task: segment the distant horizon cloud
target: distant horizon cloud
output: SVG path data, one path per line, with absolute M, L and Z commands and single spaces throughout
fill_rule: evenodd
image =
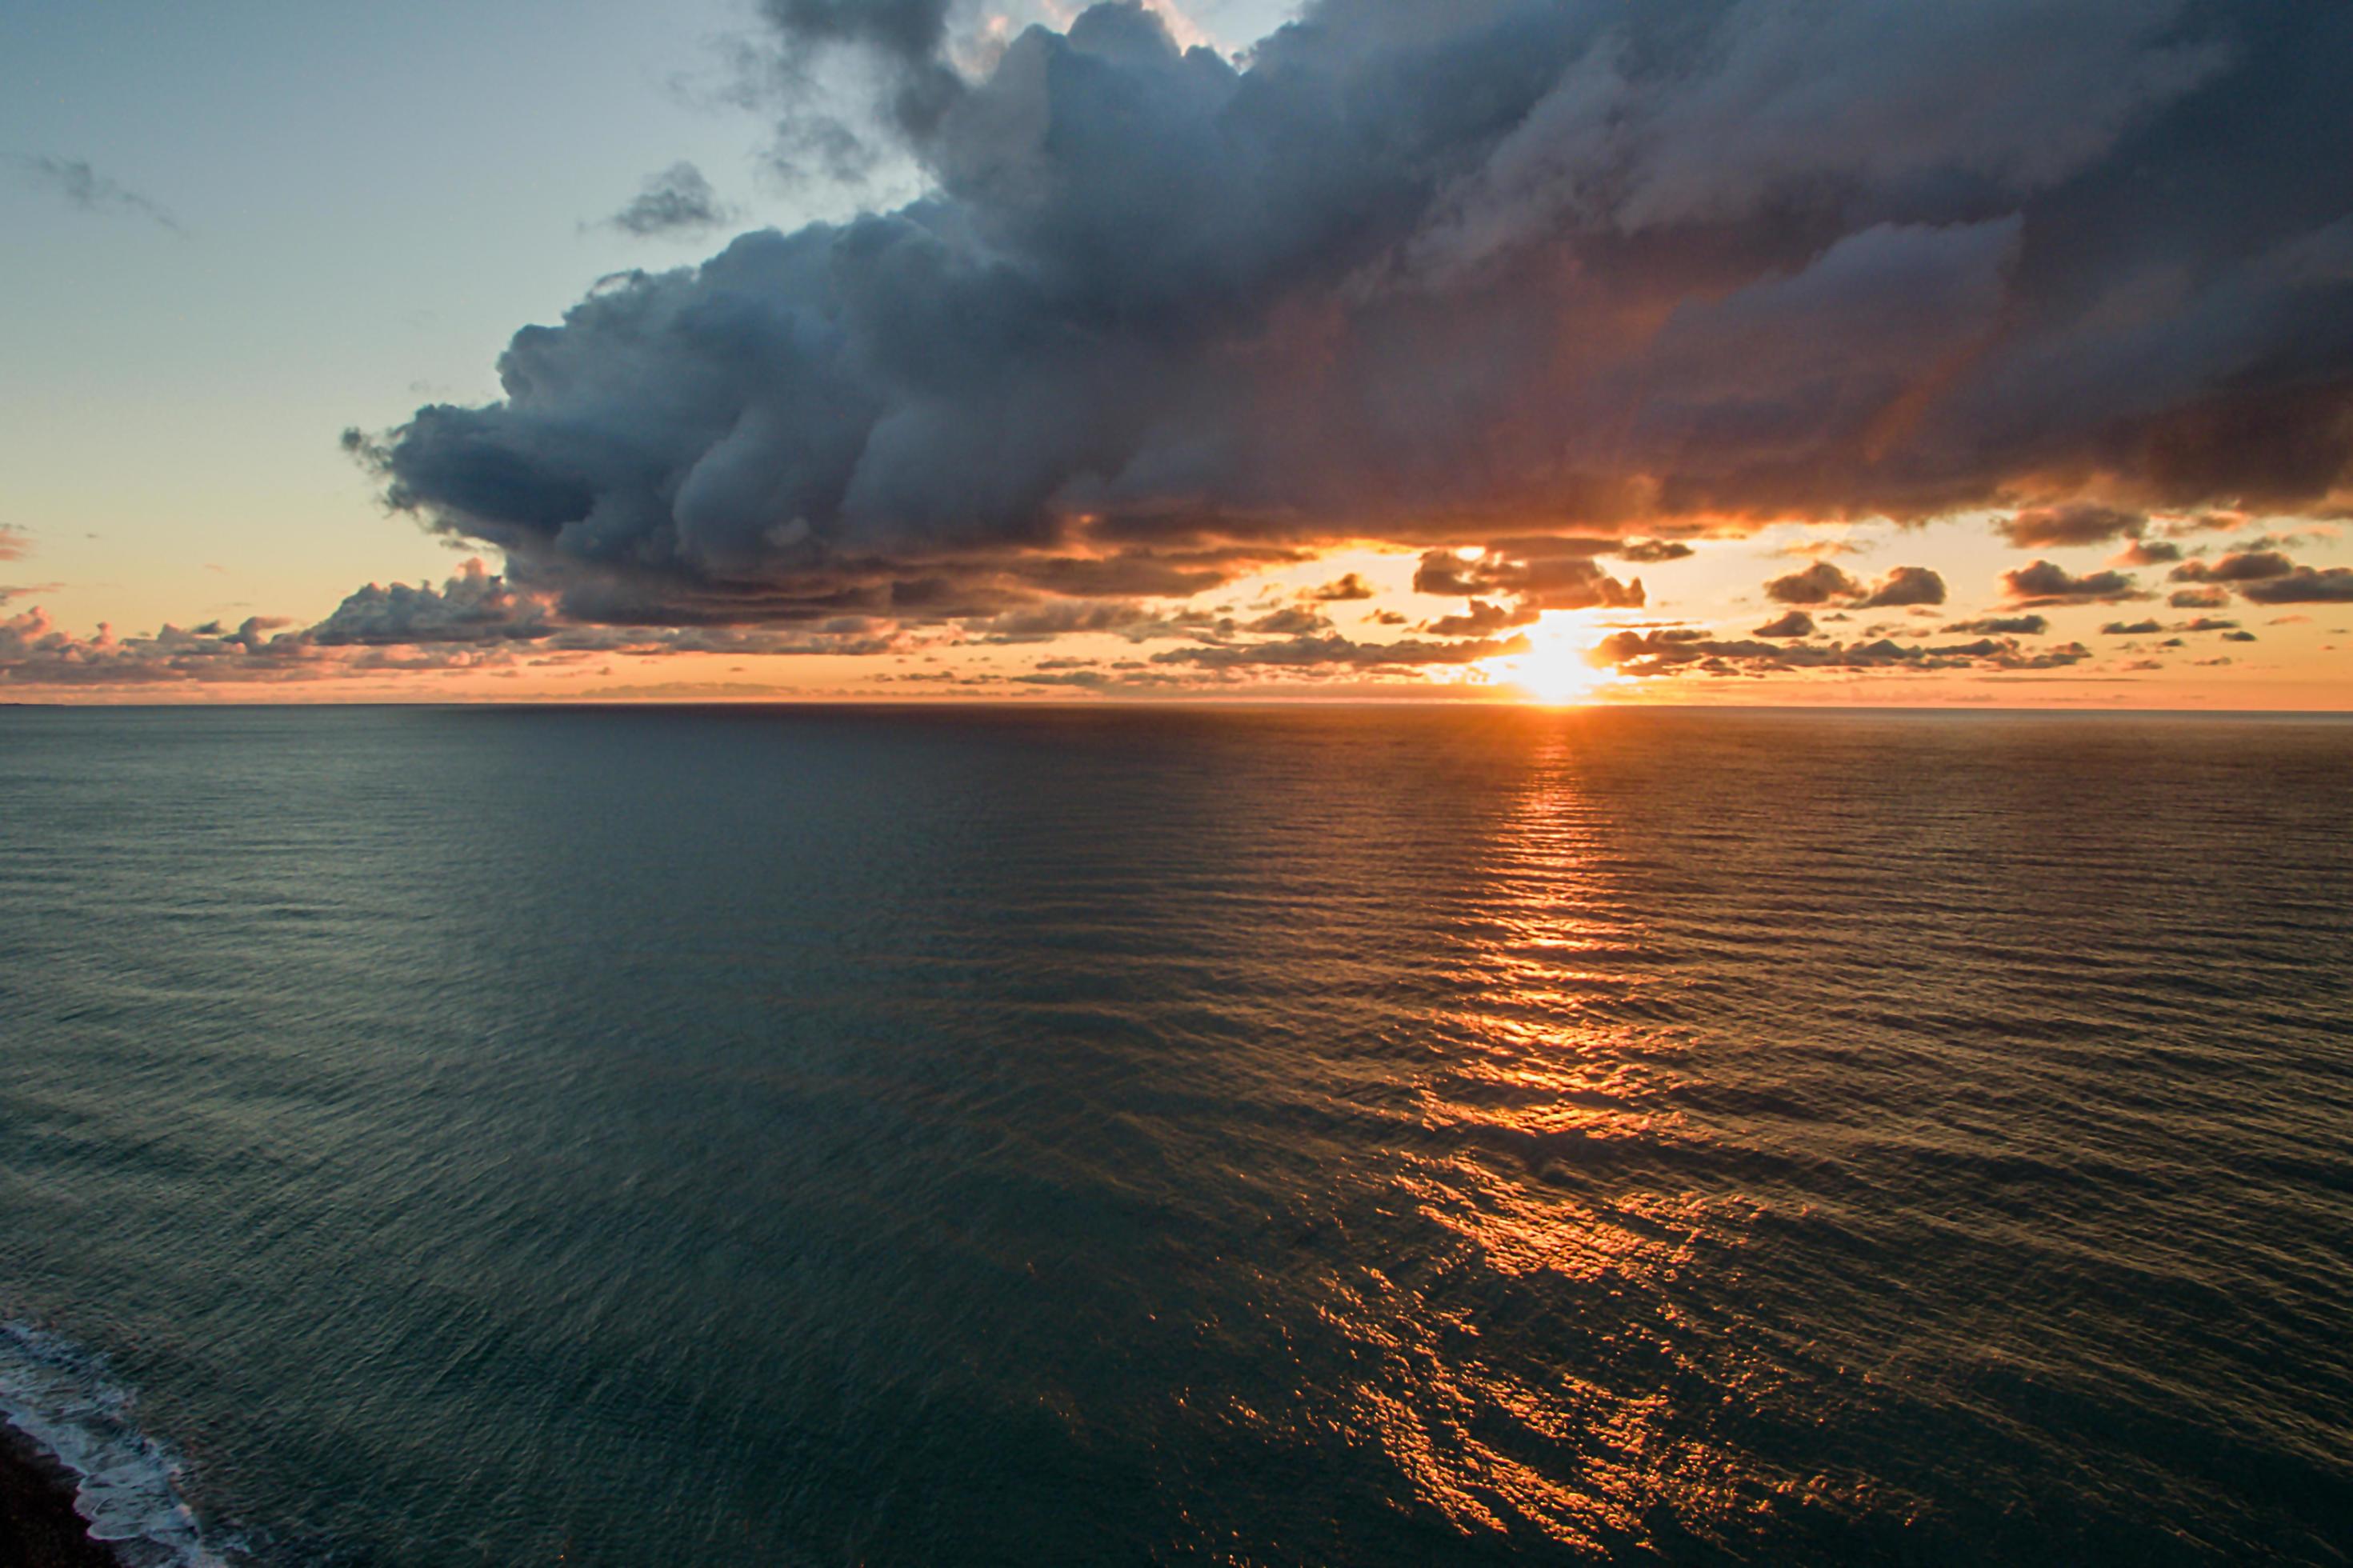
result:
M 16 160 L 32 183 L 62 197 L 69 205 L 91 213 L 118 213 L 142 217 L 185 238 L 188 234 L 176 216 L 158 203 L 97 172 L 89 161 L 43 154 Z

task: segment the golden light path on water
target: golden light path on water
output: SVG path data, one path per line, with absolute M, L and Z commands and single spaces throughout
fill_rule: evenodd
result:
M 1641 921 L 1609 887 L 1608 825 L 1578 788 L 1572 742 L 1556 735 L 1533 764 L 1516 808 L 1493 823 L 1483 893 L 1462 912 L 1461 1007 L 1432 1020 L 1433 1060 L 1413 1085 L 1413 1114 L 1427 1140 L 1396 1177 L 1398 1201 L 1453 1240 L 1416 1280 L 1370 1268 L 1340 1287 L 1325 1320 L 1382 1368 L 1356 1388 L 1341 1425 L 1375 1440 L 1416 1497 L 1471 1538 L 1544 1537 L 1578 1552 L 1658 1549 L 1661 1521 L 1676 1535 L 1737 1538 L 1737 1521 L 1824 1480 L 1786 1474 L 1713 1436 L 1678 1395 L 1696 1384 L 1730 1402 L 1773 1378 L 1678 1308 L 1704 1251 L 1716 1258 L 1743 1247 L 1758 1211 L 1740 1198 L 1685 1190 L 1669 1177 L 1676 1143 L 1709 1136 L 1673 1108 L 1667 1091 L 1685 1047 L 1636 1024 L 1647 988 L 1680 984 L 1677 975 L 1630 963 L 1644 943 Z M 1531 1315 L 1574 1342 L 1608 1319 L 1620 1345 L 1616 1373 L 1598 1381 L 1528 1351 Z M 1582 662 L 1571 626 L 1556 625 L 1520 679 L 1535 690 L 1558 650 Z

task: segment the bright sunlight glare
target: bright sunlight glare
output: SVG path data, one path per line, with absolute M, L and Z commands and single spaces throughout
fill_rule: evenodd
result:
M 1525 632 L 1528 651 L 1482 661 L 1491 679 L 1518 688 L 1530 700 L 1557 706 L 1588 700 L 1599 689 L 1615 679 L 1614 673 L 1591 664 L 1583 629 L 1571 614 L 1547 611 Z

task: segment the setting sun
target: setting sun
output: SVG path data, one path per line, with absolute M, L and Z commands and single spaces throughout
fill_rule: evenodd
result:
M 1531 701 L 1557 705 L 1583 702 L 1615 679 L 1613 673 L 1594 666 L 1581 628 L 1572 615 L 1547 611 L 1525 632 L 1528 651 L 1485 661 L 1484 668 L 1494 681 L 1518 688 Z

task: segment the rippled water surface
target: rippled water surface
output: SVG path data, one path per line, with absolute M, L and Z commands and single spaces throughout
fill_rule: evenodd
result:
M 2347 1561 L 2353 1522 L 2353 725 L 2319 722 L 1601 711 L 11 710 L 0 719 L 0 1405 L 102 1470 L 150 1560 L 486 1563 L 1672 1561 Z

